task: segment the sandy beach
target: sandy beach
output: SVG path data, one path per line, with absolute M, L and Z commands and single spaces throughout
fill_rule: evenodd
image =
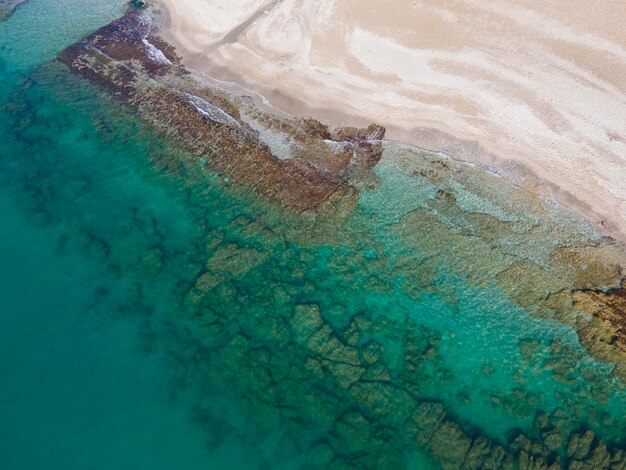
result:
M 519 0 L 515 2 L 480 0 L 447 1 L 295 0 L 159 0 L 163 15 L 162 36 L 176 46 L 185 64 L 218 79 L 234 82 L 263 96 L 280 109 L 294 115 L 307 115 L 342 125 L 362 125 L 373 121 L 387 127 L 387 137 L 445 153 L 462 160 L 475 162 L 525 188 L 565 204 L 603 226 L 620 238 L 626 238 L 626 37 L 621 20 L 626 16 L 626 3 L 614 0 L 593 3 L 576 0 Z

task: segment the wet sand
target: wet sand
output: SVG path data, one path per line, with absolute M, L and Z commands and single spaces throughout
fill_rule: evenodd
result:
M 603 225 L 620 238 L 626 238 L 626 35 L 619 20 L 626 15 L 626 4 L 615 0 L 594 4 L 580 1 L 518 1 L 514 7 L 503 1 L 403 1 L 377 2 L 369 0 L 279 1 L 241 0 L 234 1 L 160 0 L 163 15 L 162 36 L 176 46 L 185 64 L 220 80 L 232 81 L 267 98 L 272 104 L 289 113 L 310 116 L 343 125 L 362 125 L 373 121 L 388 127 L 387 137 L 444 152 L 459 159 L 478 163 L 527 189 L 560 202 Z

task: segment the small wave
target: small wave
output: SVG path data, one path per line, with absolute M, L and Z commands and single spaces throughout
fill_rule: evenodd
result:
M 153 61 L 160 64 L 169 65 L 173 65 L 171 61 L 166 57 L 162 51 L 152 44 L 146 39 L 143 39 L 142 41 L 146 48 L 146 52 L 149 58 Z

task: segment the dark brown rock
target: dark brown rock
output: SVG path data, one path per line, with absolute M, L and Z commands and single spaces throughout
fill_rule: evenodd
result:
M 327 126 L 316 120 L 312 118 L 307 118 L 299 120 L 304 132 L 314 137 L 318 137 L 322 139 L 331 139 L 331 135 Z
M 373 125 L 365 129 L 345 129 L 333 135 L 326 126 L 312 119 L 285 121 L 257 110 L 248 114 L 254 114 L 258 125 L 280 130 L 293 138 L 298 150 L 292 159 L 282 160 L 273 155 L 269 147 L 261 141 L 257 132 L 241 119 L 238 106 L 247 106 L 243 100 L 238 103 L 219 90 L 208 88 L 189 78 L 173 48 L 153 34 L 150 16 L 140 10 L 131 10 L 127 14 L 62 52 L 58 58 L 68 66 L 106 89 L 138 110 L 140 117 L 151 124 L 173 143 L 233 182 L 252 189 L 258 194 L 299 212 L 314 210 L 325 204 L 337 205 L 339 199 L 348 213 L 356 203 L 356 191 L 349 182 L 350 178 L 363 179 L 383 155 L 380 140 L 384 134 L 384 128 Z M 338 142 L 337 146 L 328 143 L 329 138 Z

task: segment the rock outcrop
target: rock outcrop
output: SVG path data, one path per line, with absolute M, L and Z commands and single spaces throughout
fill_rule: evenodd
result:
M 194 80 L 182 65 L 173 48 L 153 33 L 151 17 L 147 13 L 131 9 L 124 17 L 104 27 L 61 53 L 59 59 L 72 69 L 107 89 L 116 96 L 136 109 L 140 117 L 159 129 L 169 140 L 195 157 L 198 162 L 267 198 L 300 212 L 314 210 L 324 203 L 336 204 L 338 200 L 346 201 L 349 206 L 355 204 L 357 191 L 355 185 L 367 178 L 382 155 L 381 140 L 384 136 L 384 128 L 373 125 L 366 129 L 331 129 L 312 119 L 302 120 L 283 119 L 260 110 L 249 100 L 224 93 Z M 285 151 L 282 155 L 273 154 L 271 146 L 275 141 Z
M 593 316 L 597 320 L 594 328 L 584 329 L 581 335 L 596 343 L 600 343 L 611 349 L 615 348 L 623 354 L 626 353 L 626 279 L 624 279 L 620 288 L 610 289 L 606 291 L 585 289 L 575 290 L 572 294 L 574 307 Z M 605 359 L 611 360 L 610 356 Z M 601 325 L 600 329 L 597 324 Z

